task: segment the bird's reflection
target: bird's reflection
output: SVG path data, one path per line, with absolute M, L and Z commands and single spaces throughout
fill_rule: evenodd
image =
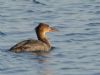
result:
M 50 53 L 48 52 L 34 52 L 36 53 L 32 53 L 32 54 L 37 56 L 36 62 L 39 64 L 35 67 L 37 67 L 37 75 L 53 75 L 50 73 L 52 73 L 49 63 L 49 57 L 48 57 Z
M 34 55 L 39 56 L 46 56 L 47 57 L 50 53 L 52 51 L 57 47 L 51 47 L 51 50 L 47 52 L 43 51 L 45 52 L 41 51 L 37 51 L 31 53 Z

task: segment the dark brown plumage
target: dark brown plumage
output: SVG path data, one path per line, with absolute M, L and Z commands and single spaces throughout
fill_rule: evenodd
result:
M 48 26 L 50 25 L 43 23 L 41 23 L 35 28 L 38 40 L 31 39 L 22 41 L 23 42 L 20 42 L 12 47 L 11 46 L 10 51 L 16 52 L 29 51 L 35 52 L 36 51 L 49 51 L 51 48 L 51 46 L 45 34 L 48 32 L 52 32 L 56 31 L 56 29 L 51 27 Z

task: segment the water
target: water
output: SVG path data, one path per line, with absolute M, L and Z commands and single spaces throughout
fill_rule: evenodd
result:
M 32 0 L 0 0 L 0 51 L 0 75 L 100 75 L 100 0 L 36 0 L 38 1 Z M 9 48 L 18 42 L 29 38 L 36 38 L 36 35 L 34 29 L 40 22 L 44 22 L 49 24 L 59 29 L 59 32 L 58 32 L 47 34 L 54 48 L 51 52 L 42 56 L 35 55 L 31 53 L 13 53 L 8 51 Z

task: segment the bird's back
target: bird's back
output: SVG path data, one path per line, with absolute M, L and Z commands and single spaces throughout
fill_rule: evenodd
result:
M 21 42 L 20 42 L 11 48 L 10 51 L 16 52 L 29 51 L 48 51 L 50 49 L 47 44 L 46 44 L 41 41 L 37 40 L 29 39 L 30 40 L 25 40 Z

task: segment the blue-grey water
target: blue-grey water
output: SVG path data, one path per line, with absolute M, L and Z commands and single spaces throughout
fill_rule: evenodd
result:
M 0 75 L 100 75 L 100 0 L 0 0 Z M 53 49 L 50 53 L 41 56 L 32 54 L 33 53 L 17 53 L 9 52 L 8 50 L 10 47 L 23 40 L 31 38 L 35 38 L 36 40 L 36 35 L 34 29 L 40 22 L 43 22 L 48 24 L 51 26 L 53 26 L 59 30 L 59 32 L 51 33 L 47 34 L 54 48 Z

